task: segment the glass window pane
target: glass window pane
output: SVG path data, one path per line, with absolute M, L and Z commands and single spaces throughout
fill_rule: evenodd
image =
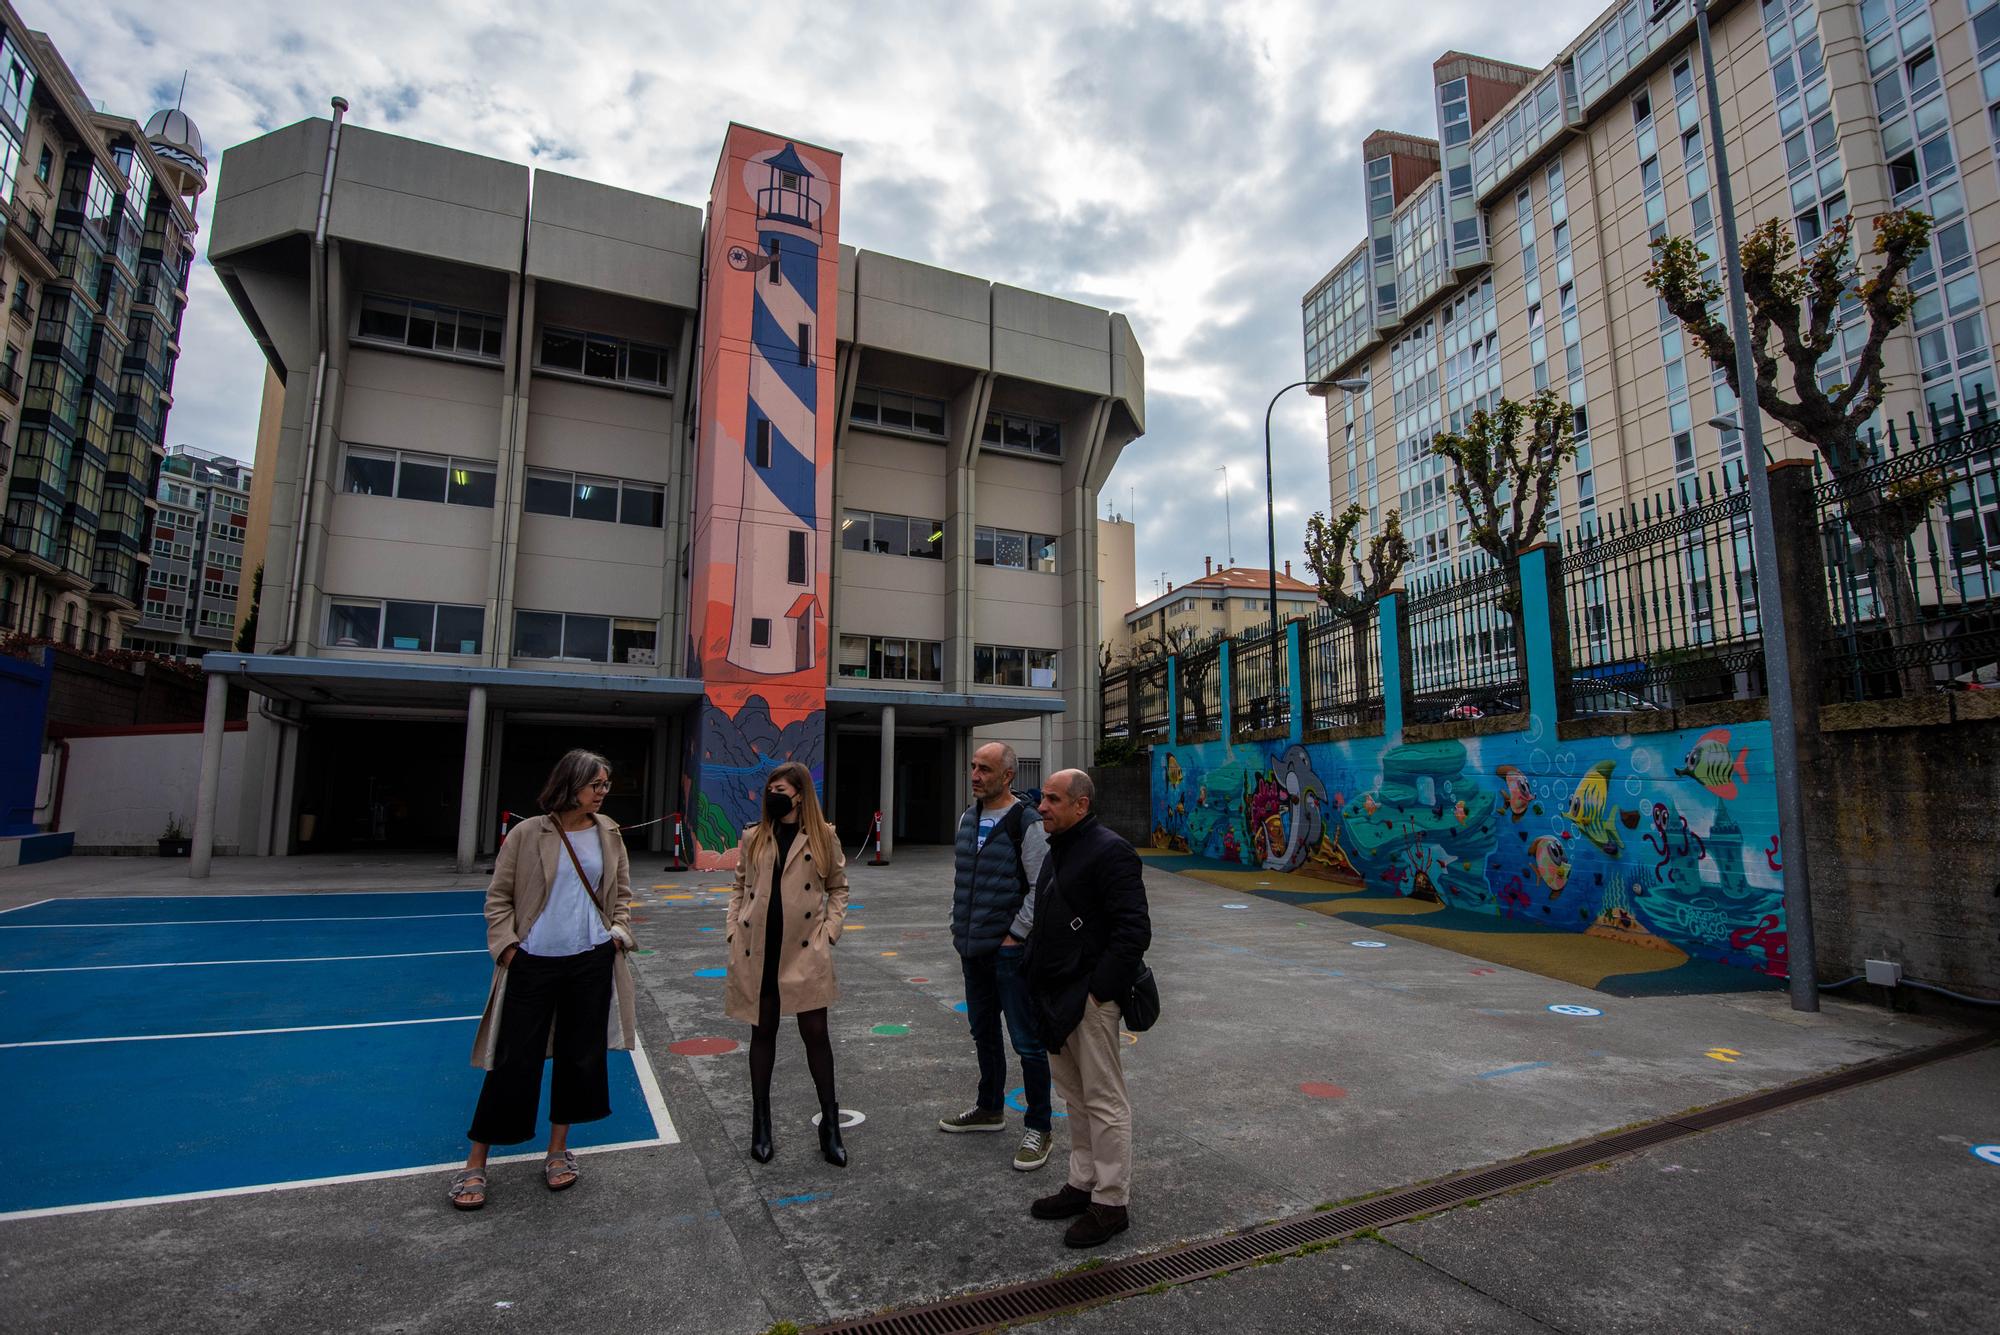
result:
M 910 555 L 930 559 L 941 559 L 943 552 L 943 522 L 939 520 L 913 518 L 910 522 L 911 536 Z
M 427 652 L 431 649 L 435 604 L 390 601 L 386 604 L 383 647 L 409 651 Z
M 878 553 L 894 555 L 905 555 L 908 545 L 908 519 L 899 515 L 886 515 L 877 513 L 873 519 L 873 535 L 871 549 Z
M 1000 417 L 996 414 L 989 414 L 983 426 L 981 439 L 984 444 L 1001 444 L 1003 431 Z
M 393 455 L 383 452 L 349 450 L 345 474 L 346 491 L 357 494 L 387 496 L 393 494 L 395 463 Z
M 436 629 L 434 651 L 444 653 L 477 654 L 483 651 L 483 609 L 478 607 L 449 605 L 439 605 L 436 611 Z
M 459 318 L 457 342 L 457 350 L 462 353 L 477 355 L 481 353 L 484 342 L 484 333 L 487 322 L 483 317 L 461 313 Z
M 882 391 L 879 397 L 879 419 L 882 426 L 903 430 L 912 429 L 914 419 L 910 395 Z
M 941 437 L 945 434 L 944 403 L 935 400 L 919 398 L 914 401 L 913 416 L 913 429 L 918 432 Z
M 1031 548 L 1032 568 L 1042 573 L 1057 573 L 1057 540 L 1053 536 L 1041 534 L 1031 535 Z
M 869 551 L 871 533 L 871 513 L 866 511 L 848 510 L 843 513 L 840 536 L 842 549 L 849 551 Z
M 457 328 L 458 316 L 457 312 L 448 310 L 433 310 L 428 313 L 432 321 L 434 346 L 437 350 L 451 352 L 457 349 Z M 473 322 L 476 331 L 476 316 Z
M 618 350 L 616 343 L 595 338 L 586 340 L 582 372 L 593 377 L 612 380 L 617 378 Z
M 982 684 L 994 684 L 994 650 L 992 646 L 981 645 L 975 647 L 975 681 Z
M 1051 457 L 1059 457 L 1061 453 L 1061 430 L 1059 424 L 1043 422 L 1033 423 L 1033 448 L 1036 453 Z
M 334 603 L 330 613 L 328 635 L 328 643 L 334 647 L 351 647 L 374 648 L 379 644 L 381 609 L 377 604 Z
M 856 388 L 849 420 L 860 423 L 875 423 L 878 419 L 878 392 L 871 388 Z
M 646 384 L 659 384 L 663 379 L 664 368 L 661 350 L 647 345 L 628 345 L 626 361 L 626 378 L 630 381 Z
M 849 678 L 867 678 L 869 666 L 869 642 L 865 636 L 841 635 L 839 641 L 838 676 Z
M 407 319 L 407 303 L 372 297 L 364 300 L 360 317 L 359 334 L 365 338 L 376 338 L 403 342 Z
M 575 481 L 573 517 L 613 522 L 618 518 L 619 488 L 616 480 L 579 476 Z
M 527 473 L 523 507 L 527 513 L 568 517 L 570 513 L 572 482 L 570 475 L 541 472 L 531 470 Z
M 435 347 L 436 327 L 433 309 L 421 306 L 412 306 L 405 342 L 412 347 L 428 349 Z
M 611 661 L 616 664 L 651 666 L 656 663 L 657 627 L 655 623 L 636 620 L 619 620 L 613 625 Z
M 1013 449 L 1028 450 L 1032 448 L 1032 424 L 1026 419 L 1009 416 L 1003 419 L 1003 445 Z
M 941 644 L 937 642 L 921 641 L 910 641 L 909 679 L 936 682 L 941 680 Z
M 623 484 L 619 522 L 629 525 L 649 527 L 662 527 L 664 512 L 664 488 L 628 482 Z
M 609 659 L 610 618 L 570 614 L 564 618 L 563 643 L 563 657 L 603 662 Z
M 529 611 L 517 611 L 514 655 L 518 657 L 551 659 L 560 656 L 563 618 L 560 613 Z
M 396 495 L 402 499 L 442 502 L 446 499 L 447 485 L 447 470 L 444 460 L 406 455 L 401 458 Z
M 484 508 L 492 508 L 495 496 L 495 470 L 490 466 L 465 461 L 453 460 L 451 467 L 447 499 L 449 503 Z
M 1021 686 L 1027 684 L 1024 649 L 1016 647 L 996 647 L 995 652 L 995 668 L 998 685 Z
M 975 531 L 975 564 L 990 566 L 995 563 L 995 534 L 993 529 L 981 527 Z
M 995 531 L 994 564 L 999 567 L 1025 569 L 1027 565 L 1027 542 L 1025 534 L 1007 531 Z
M 881 676 L 888 680 L 906 680 L 907 660 L 907 642 L 899 638 L 881 640 Z

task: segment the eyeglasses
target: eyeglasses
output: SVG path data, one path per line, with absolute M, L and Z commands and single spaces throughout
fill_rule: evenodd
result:
M 612 787 L 611 781 L 594 781 L 586 785 L 587 788 L 597 793 L 602 794 L 608 793 Z

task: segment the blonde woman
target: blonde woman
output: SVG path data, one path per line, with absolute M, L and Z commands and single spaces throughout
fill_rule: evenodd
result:
M 578 1164 L 566 1145 L 570 1125 L 609 1117 L 608 1049 L 631 1050 L 635 1035 L 634 987 L 625 953 L 634 945 L 628 924 L 632 896 L 628 857 L 617 825 L 598 812 L 612 784 L 607 760 L 580 748 L 561 757 L 538 799 L 547 814 L 523 821 L 507 834 L 485 898 L 489 949 L 496 967 L 471 1060 L 487 1072 L 468 1135 L 472 1145 L 465 1168 L 453 1176 L 449 1199 L 461 1211 L 485 1205 L 489 1148 L 528 1141 L 534 1134 L 544 1059 L 552 1056 L 550 1136 L 542 1174 L 548 1190 L 562 1191 L 578 1181 Z
M 773 1158 L 770 1089 L 780 1017 L 795 1014 L 821 1110 L 819 1136 L 823 1157 L 835 1166 L 846 1167 L 847 1155 L 841 1138 L 827 1010 L 838 994 L 830 950 L 841 934 L 849 894 L 844 861 L 835 833 L 822 815 L 809 770 L 795 762 L 777 766 L 766 779 L 761 821 L 744 831 L 727 919 L 726 1014 L 753 1025 L 749 1055 L 753 1101 L 751 1154 L 760 1164 Z

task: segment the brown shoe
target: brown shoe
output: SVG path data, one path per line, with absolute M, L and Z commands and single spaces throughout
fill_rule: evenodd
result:
M 1129 1227 L 1127 1207 L 1106 1205 L 1092 1202 L 1064 1233 L 1065 1246 L 1072 1248 L 1086 1248 L 1101 1245 Z
M 1037 1219 L 1056 1220 L 1071 1218 L 1084 1214 L 1090 1207 L 1090 1197 L 1088 1192 L 1066 1183 L 1057 1192 L 1034 1200 L 1031 1206 L 1031 1215 Z

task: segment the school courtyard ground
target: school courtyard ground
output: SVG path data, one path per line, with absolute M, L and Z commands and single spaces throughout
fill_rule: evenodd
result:
M 1011 1171 L 1019 1112 L 1005 1136 L 941 1136 L 935 1118 L 971 1102 L 975 1071 L 948 927 L 949 851 L 910 847 L 889 867 L 856 866 L 833 1021 L 850 1168 L 819 1159 L 802 1050 L 788 1032 L 778 1049 L 776 1160 L 748 1159 L 747 1031 L 720 1014 L 725 877 L 637 865 L 641 1054 L 616 1064 L 618 1115 L 577 1134 L 584 1177 L 575 1191 L 548 1194 L 533 1159 L 497 1164 L 486 1209 L 457 1215 L 443 1195 L 479 1078 L 464 1060 L 488 978 L 476 878 L 427 859 L 220 859 L 198 895 L 175 862 L 81 857 L 0 873 L 0 1135 L 0 1311 L 14 1331 L 765 1331 L 784 1326 L 944 1332 L 1003 1320 L 1068 1331 L 1470 1331 L 1989 1330 L 2000 1305 L 2000 1052 L 1981 1029 L 1830 995 L 1819 1015 L 1793 1013 L 1781 986 L 1752 976 L 1662 967 L 1634 945 L 1436 922 L 1301 880 L 1150 856 L 1147 875 L 1165 1016 L 1126 1048 L 1137 1148 L 1131 1230 L 1095 1254 L 1071 1253 L 1026 1204 L 1059 1184 L 1065 1136 L 1043 1172 Z M 1839 1088 L 1800 1084 L 1842 1070 L 1871 1077 Z M 954 1296 L 963 1301 L 925 1316 L 887 1314 Z

